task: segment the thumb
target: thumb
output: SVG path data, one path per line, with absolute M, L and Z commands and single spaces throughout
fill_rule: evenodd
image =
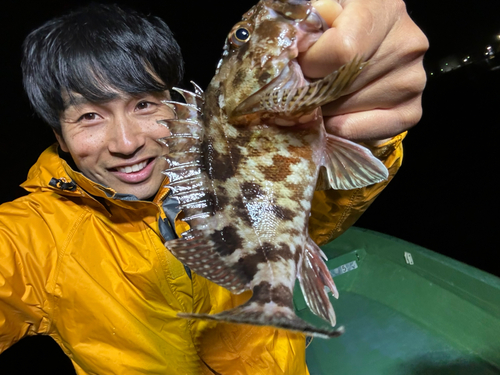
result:
M 298 57 L 298 61 L 305 76 L 312 78 L 324 77 L 353 59 L 357 55 L 362 55 L 365 59 L 371 56 L 384 38 L 387 32 L 385 25 L 375 24 L 374 16 L 364 0 L 345 0 L 343 8 L 333 0 L 319 0 L 312 3 L 324 19 L 334 19 L 330 29 L 326 30 L 316 43 Z M 379 3 L 376 0 L 371 3 Z M 331 3 L 325 6 L 327 2 Z
M 333 0 L 312 0 L 311 4 L 312 6 L 326 22 L 329 28 L 342 11 L 342 7 L 337 1 Z

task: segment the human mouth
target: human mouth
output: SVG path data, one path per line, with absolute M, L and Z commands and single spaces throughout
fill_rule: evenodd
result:
M 130 183 L 135 184 L 143 182 L 149 179 L 153 172 L 155 163 L 153 159 L 149 159 L 135 164 L 117 167 L 110 170 L 118 179 L 125 183 Z
M 148 160 L 129 166 L 122 167 L 118 167 L 115 169 L 119 172 L 120 172 L 128 174 L 135 172 L 139 172 L 140 171 L 146 167 L 148 163 Z

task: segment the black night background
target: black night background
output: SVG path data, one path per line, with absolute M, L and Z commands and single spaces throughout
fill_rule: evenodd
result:
M 496 234 L 500 210 L 496 188 L 499 180 L 495 173 L 499 158 L 497 149 L 500 120 L 500 5 L 499 1 L 483 0 L 464 3 L 448 0 L 406 0 L 408 12 L 430 41 L 430 48 L 424 60 L 428 78 L 423 98 L 423 118 L 409 133 L 404 143 L 404 163 L 398 174 L 356 225 L 403 239 L 496 275 L 500 277 L 500 263 L 496 260 L 500 249 Z M 25 193 L 19 186 L 25 179 L 28 171 L 42 151 L 55 141 L 50 129 L 33 114 L 22 88 L 20 65 L 21 44 L 26 35 L 45 21 L 89 1 L 61 0 L 43 0 L 36 2 L 3 2 L 1 12 L 1 105 L 0 158 L 5 166 L 0 185 L 0 203 L 12 200 Z M 213 75 L 227 33 L 244 12 L 254 4 L 255 0 L 185 2 L 184 1 L 114 1 L 163 18 L 173 31 L 182 49 L 186 64 L 185 87 L 192 79 L 204 89 Z M 66 374 L 69 361 L 62 353 L 51 348 L 57 345 L 49 340 L 40 341 L 22 342 L 0 356 L 0 374 L 29 374 L 27 362 L 38 363 L 34 368 L 40 370 L 46 365 L 51 374 Z

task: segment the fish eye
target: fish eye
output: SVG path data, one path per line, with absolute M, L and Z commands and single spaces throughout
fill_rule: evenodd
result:
M 238 47 L 244 44 L 250 40 L 251 34 L 250 30 L 247 26 L 243 25 L 238 25 L 240 26 L 235 27 L 232 32 L 230 37 L 230 41 L 233 46 Z
M 238 28 L 234 34 L 235 38 L 239 41 L 246 42 L 249 38 L 250 34 L 248 30 L 245 28 L 242 27 Z

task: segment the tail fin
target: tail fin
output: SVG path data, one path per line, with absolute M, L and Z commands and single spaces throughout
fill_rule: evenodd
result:
M 343 327 L 336 329 L 315 327 L 298 317 L 291 308 L 276 305 L 271 303 L 263 305 L 250 301 L 236 308 L 212 315 L 209 314 L 179 313 L 178 316 L 183 318 L 212 320 L 243 324 L 270 326 L 282 329 L 301 332 L 307 335 L 324 338 L 328 338 L 340 336 L 344 331 Z
M 325 290 L 325 286 L 329 288 L 335 298 L 338 298 L 338 292 L 327 267 L 323 259 L 327 260 L 326 256 L 318 246 L 309 238 L 306 244 L 302 261 L 299 266 L 298 275 L 302 292 L 304 296 L 306 303 L 313 313 L 330 322 L 333 327 L 336 323 L 336 316 L 328 296 L 328 294 Z

